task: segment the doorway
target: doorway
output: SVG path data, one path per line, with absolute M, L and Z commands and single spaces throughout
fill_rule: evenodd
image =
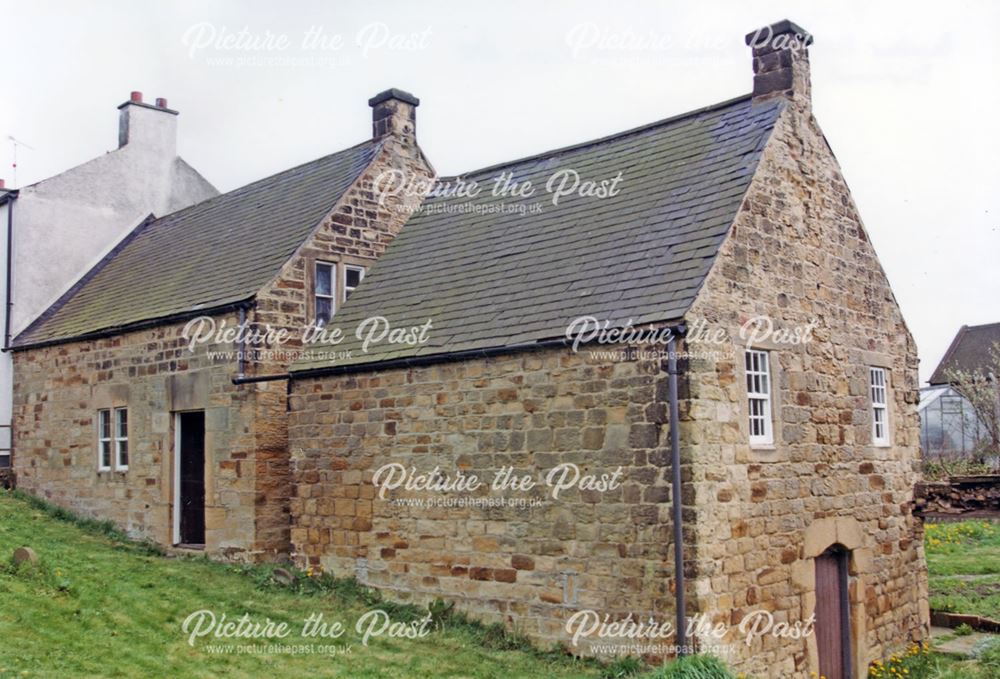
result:
M 174 506 L 174 544 L 186 547 L 203 548 L 205 542 L 205 411 L 190 411 L 175 413 Z
M 816 601 L 815 631 L 819 661 L 819 675 L 828 679 L 852 679 L 852 660 L 850 622 L 850 604 L 848 588 L 848 551 L 838 545 L 828 549 L 815 559 Z

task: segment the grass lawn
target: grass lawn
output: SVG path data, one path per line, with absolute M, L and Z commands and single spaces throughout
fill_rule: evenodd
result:
M 277 585 L 272 578 L 272 566 L 242 566 L 197 559 L 166 558 L 154 547 L 128 541 L 108 524 L 78 520 L 70 514 L 0 491 L 0 677 L 217 677 L 297 676 L 366 678 L 419 677 L 489 678 L 590 678 L 635 676 L 646 668 L 632 659 L 609 668 L 557 652 L 541 652 L 498 626 L 487 627 L 445 615 L 443 624 L 429 623 L 430 634 L 415 639 L 376 635 L 365 645 L 354 626 L 361 615 L 380 608 L 405 631 L 418 627 L 427 612 L 378 600 L 378 595 L 350 581 L 301 575 L 294 586 Z M 926 538 L 933 608 L 1000 617 L 1000 525 L 978 521 L 928 526 Z M 195 638 L 192 645 L 182 628 L 183 620 L 200 609 L 234 620 L 247 613 L 253 622 L 287 623 L 289 636 L 274 640 Z M 908 679 L 999 679 L 1000 669 L 931 655 L 901 659 L 901 668 L 912 668 Z M 346 629 L 339 638 L 303 637 L 300 630 L 306 617 L 320 614 L 327 623 L 341 622 Z M 671 666 L 643 677 L 714 677 L 727 675 Z M 14 549 L 29 544 L 41 558 L 38 565 L 15 567 L 9 558 Z M 265 644 L 274 646 L 265 653 L 245 652 Z
M 982 519 L 952 523 L 926 524 L 925 544 L 930 583 L 930 604 L 932 609 L 944 611 L 982 615 L 1000 621 L 1000 525 Z
M 141 545 L 120 541 L 111 530 L 92 525 L 86 528 L 56 518 L 5 491 L 0 491 L 0 677 L 140 677 L 289 676 L 371 678 L 394 677 L 532 678 L 597 677 L 602 673 L 598 664 L 531 650 L 498 630 L 458 622 L 417 639 L 375 637 L 365 647 L 353 628 L 360 614 L 382 606 L 396 620 L 415 620 L 423 615 L 412 608 L 380 604 L 364 589 L 330 579 L 310 579 L 295 590 L 270 584 L 269 570 L 220 564 L 200 559 L 168 559 Z M 293 630 L 289 637 L 275 642 L 286 650 L 306 644 L 335 646 L 333 654 L 276 653 L 261 655 L 209 653 L 209 646 L 245 646 L 253 640 L 198 638 L 191 647 L 180 626 L 188 615 L 203 608 L 235 618 L 247 612 L 255 621 L 287 622 Z M 340 639 L 304 639 L 299 635 L 303 619 L 320 612 L 327 622 L 341 621 L 347 629 Z M 35 568 L 14 568 L 9 560 L 14 548 L 29 544 L 41 559 Z

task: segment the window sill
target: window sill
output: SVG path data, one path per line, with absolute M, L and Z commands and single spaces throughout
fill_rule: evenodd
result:
M 773 451 L 778 450 L 774 443 L 749 443 L 751 450 L 768 451 Z

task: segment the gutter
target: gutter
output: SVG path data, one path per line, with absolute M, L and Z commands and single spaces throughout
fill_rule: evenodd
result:
M 233 379 L 233 384 L 241 384 L 282 380 L 289 380 L 338 375 L 361 372 L 377 371 L 409 367 L 420 367 L 439 363 L 454 362 L 476 358 L 485 358 L 502 354 L 556 347 L 568 346 L 569 341 L 563 338 L 559 338 L 528 343 L 421 356 L 385 360 L 377 362 L 336 366 L 328 366 L 300 371 L 250 377 L 238 377 Z
M 247 305 L 248 300 L 212 307 L 208 307 L 180 312 L 165 316 L 107 328 L 75 336 L 58 338 L 4 348 L 15 352 L 42 348 L 64 344 L 95 340 L 169 324 L 202 316 L 212 316 L 239 310 Z

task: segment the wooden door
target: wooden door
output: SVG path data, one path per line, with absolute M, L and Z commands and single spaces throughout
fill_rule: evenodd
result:
M 852 679 L 850 637 L 850 607 L 848 591 L 848 553 L 843 549 L 832 548 L 816 558 L 816 611 L 815 630 L 819 659 L 819 674 L 826 679 Z
M 205 544 L 205 419 L 203 411 L 181 412 L 178 417 L 179 429 L 179 504 L 180 544 L 200 546 Z

